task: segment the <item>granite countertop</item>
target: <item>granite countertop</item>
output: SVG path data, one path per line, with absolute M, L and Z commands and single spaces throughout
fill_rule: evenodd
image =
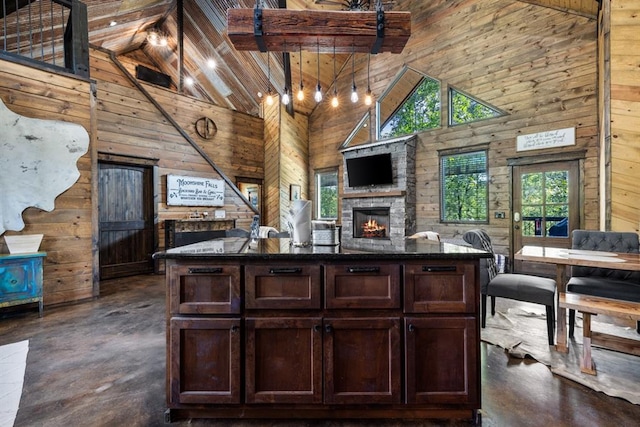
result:
M 468 247 L 422 239 L 406 239 L 404 247 L 392 250 L 383 249 L 373 241 L 370 250 L 352 249 L 339 246 L 319 246 L 297 247 L 291 246 L 289 238 L 248 239 L 244 238 L 221 238 L 196 243 L 159 252 L 153 255 L 154 259 L 202 259 L 209 258 L 221 260 L 226 259 L 282 260 L 291 259 L 345 260 L 368 259 L 475 259 L 491 257 L 489 253 Z

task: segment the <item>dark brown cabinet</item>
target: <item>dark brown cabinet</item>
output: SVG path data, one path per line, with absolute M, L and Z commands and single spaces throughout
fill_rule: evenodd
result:
M 305 418 L 382 418 L 475 417 L 480 404 L 477 260 L 384 260 L 297 259 L 292 258 L 274 261 L 254 260 L 167 260 L 168 330 L 167 389 L 168 419 L 189 417 L 254 418 L 286 417 Z
M 298 403 L 317 404 L 322 403 L 322 318 L 255 318 L 246 318 L 246 362 L 245 367 L 246 403 Z
M 472 404 L 479 401 L 479 385 L 477 376 L 471 373 L 478 371 L 477 337 L 475 319 L 471 317 L 449 317 L 445 318 L 435 317 L 406 317 L 405 322 L 405 368 L 406 402 L 410 404 Z
M 398 318 L 330 318 L 324 320 L 324 354 L 325 404 L 389 404 L 401 402 L 401 369 L 400 322 Z
M 241 335 L 239 318 L 225 319 L 173 317 L 170 321 L 169 340 L 169 357 L 167 361 L 168 379 L 168 400 L 173 404 L 205 404 L 240 403 L 241 377 Z

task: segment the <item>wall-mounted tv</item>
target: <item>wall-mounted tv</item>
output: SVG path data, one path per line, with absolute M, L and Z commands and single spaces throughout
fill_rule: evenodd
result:
M 380 185 L 393 184 L 393 173 L 391 155 L 390 153 L 380 154 L 346 159 L 346 165 L 349 187 L 358 187 Z

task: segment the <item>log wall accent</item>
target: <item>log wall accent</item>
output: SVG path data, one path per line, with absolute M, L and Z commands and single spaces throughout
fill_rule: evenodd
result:
M 607 1 L 610 5 L 610 62 L 610 139 L 611 148 L 610 155 L 611 178 L 610 187 L 610 220 L 607 228 L 616 231 L 633 231 L 640 232 L 640 213 L 638 201 L 640 197 L 639 179 L 640 175 L 640 8 L 640 0 Z
M 406 2 L 412 13 L 412 36 L 401 55 L 382 54 L 371 57 L 371 87 L 375 96 L 380 96 L 405 64 L 438 80 L 442 83 L 442 105 L 446 107 L 448 85 L 460 89 L 507 112 L 507 116 L 454 127 L 446 127 L 447 113 L 443 108 L 443 128 L 419 133 L 416 159 L 417 229 L 438 231 L 445 238 L 458 238 L 472 226 L 439 223 L 439 166 L 437 150 L 489 144 L 490 203 L 488 224 L 480 225 L 490 233 L 497 251 L 508 254 L 511 240 L 511 171 L 508 158 L 548 156 L 561 151 L 586 149 L 582 180 L 582 227 L 597 228 L 599 220 L 598 196 L 597 65 L 597 31 L 594 19 L 521 2 L 505 0 L 470 0 L 454 2 L 438 0 L 429 2 Z M 338 166 L 342 168 L 342 157 L 337 149 L 366 111 L 365 105 L 348 105 L 337 113 L 324 101 L 310 116 L 310 154 L 312 170 Z M 576 127 L 576 146 L 523 152 L 516 152 L 516 136 L 568 127 Z M 366 87 L 366 57 L 357 62 L 357 87 Z M 338 92 L 349 93 L 351 72 L 338 76 Z M 506 219 L 494 219 L 495 211 L 506 211 Z
M 92 117 L 94 113 L 91 82 L 66 75 L 60 75 L 0 59 L 0 95 L 7 107 L 18 114 L 39 119 L 60 120 L 79 124 L 87 129 L 91 137 L 89 150 L 77 163 L 80 174 L 78 181 L 69 189 L 56 198 L 54 209 L 49 213 L 36 208 L 27 208 L 23 214 L 25 228 L 17 233 L 8 231 L 7 234 L 20 234 L 43 233 L 44 237 L 40 249 L 48 254 L 44 261 L 43 282 L 44 305 L 48 305 L 91 298 L 97 295 L 97 284 L 94 280 L 92 232 L 92 152 L 96 143 L 92 130 Z M 2 240 L 0 252 L 8 252 Z

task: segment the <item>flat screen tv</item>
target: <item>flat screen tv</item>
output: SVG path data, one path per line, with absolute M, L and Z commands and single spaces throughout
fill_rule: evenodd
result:
M 359 187 L 379 185 L 392 184 L 393 182 L 392 162 L 390 153 L 389 153 L 346 159 L 346 165 L 349 187 Z

